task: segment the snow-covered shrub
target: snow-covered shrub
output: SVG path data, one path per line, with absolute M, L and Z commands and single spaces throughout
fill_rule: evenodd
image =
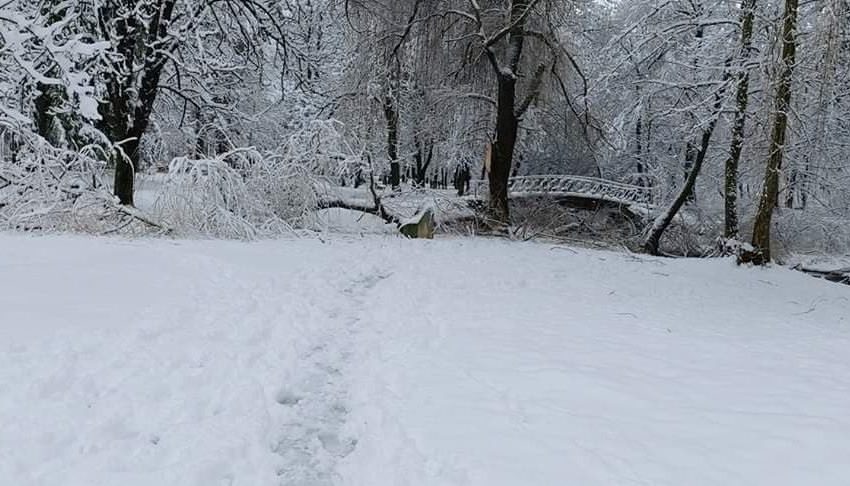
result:
M 839 212 L 811 207 L 804 210 L 790 209 L 783 209 L 776 212 L 774 220 L 774 239 L 778 246 L 779 253 L 781 257 L 799 253 L 832 255 L 850 255 L 850 219 Z
M 293 133 L 280 150 L 280 157 L 288 163 L 299 166 L 312 174 L 330 177 L 334 179 L 341 177 L 348 179 L 354 178 L 357 171 L 368 171 L 363 150 L 356 142 L 352 142 L 345 132 L 345 128 L 340 122 L 332 120 L 317 120 L 308 124 L 303 128 Z
M 275 215 L 293 226 L 302 226 L 306 218 L 312 214 L 318 204 L 316 179 L 308 167 L 280 156 L 270 156 L 260 164 L 254 165 L 249 172 L 252 188 L 264 196 L 270 208 Z
M 311 176 L 303 167 L 279 156 L 262 154 L 253 149 L 237 149 L 210 159 L 175 158 L 169 165 L 169 173 L 164 187 L 154 205 L 154 213 L 159 220 L 179 234 L 201 235 L 210 237 L 248 239 L 271 236 L 290 231 L 301 223 L 304 217 L 315 208 L 315 185 Z
M 723 222 L 716 212 L 707 210 L 698 203 L 684 207 L 673 220 L 664 235 L 660 246 L 662 253 L 677 256 L 708 256 L 716 254 L 718 247 L 718 237 L 723 234 Z
M 512 227 L 512 237 L 523 240 L 538 239 L 552 239 L 606 247 L 619 247 L 639 236 L 641 228 L 636 216 L 625 210 L 612 205 L 601 204 L 597 207 L 590 206 L 584 207 L 565 205 L 549 198 L 518 198 L 511 201 Z
M 839 210 L 831 210 L 815 207 L 809 207 L 803 210 L 783 208 L 775 210 L 772 224 L 773 234 L 774 253 L 781 261 L 794 254 L 839 255 L 850 255 L 850 218 Z M 662 249 L 666 254 L 700 256 L 737 255 L 743 250 L 751 249 L 749 243 L 753 233 L 753 216 L 750 209 L 741 219 L 741 229 L 738 241 L 721 238 L 723 234 L 723 217 L 715 210 L 699 210 L 699 206 L 689 206 L 675 219 L 662 240 Z
M 68 231 L 101 234 L 117 233 L 138 235 L 164 232 L 165 228 L 136 209 L 119 205 L 103 180 L 105 166 L 103 150 L 99 145 L 89 145 L 78 151 L 57 148 L 30 131 L 6 120 L 0 120 L 0 130 L 7 145 L 0 155 L 0 229 L 12 229 L 26 231 Z
M 102 177 L 104 166 L 91 152 L 94 148 L 85 148 L 79 152 L 60 149 L 52 146 L 44 139 L 12 122 L 0 120 L 0 129 L 13 146 L 6 149 L 0 156 L 0 227 L 27 230 L 76 230 L 84 216 L 85 208 L 90 208 L 95 200 L 101 205 L 112 203 L 107 193 L 103 188 Z
M 252 192 L 245 176 L 229 165 L 222 156 L 217 158 L 195 160 L 184 157 L 175 158 L 169 165 L 169 175 L 161 193 L 155 202 L 154 214 L 178 233 L 230 238 L 254 238 L 275 230 L 284 222 L 275 217 L 262 195 Z
M 164 165 L 168 162 L 166 155 L 166 149 L 162 132 L 159 125 L 154 122 L 145 134 L 145 136 L 141 138 L 139 147 L 141 167 L 137 169 L 141 172 L 147 171 L 150 172 L 157 172 L 165 169 Z

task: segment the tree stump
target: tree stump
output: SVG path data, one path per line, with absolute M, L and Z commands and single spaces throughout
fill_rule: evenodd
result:
M 432 239 L 435 231 L 435 223 L 432 209 L 427 209 L 406 221 L 399 227 L 402 234 L 409 238 L 421 238 Z

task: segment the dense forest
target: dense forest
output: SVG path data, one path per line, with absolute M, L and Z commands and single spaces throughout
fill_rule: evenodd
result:
M 623 2 L 608 0 L 8 0 L 0 3 L 0 225 L 15 229 L 112 232 L 131 227 L 231 237 L 256 237 L 304 228 L 320 208 L 342 207 L 370 212 L 400 226 L 405 220 L 387 201 L 406 191 L 432 192 L 454 200 L 471 208 L 477 234 L 523 235 L 570 234 L 563 212 L 531 209 L 512 202 L 512 180 L 525 176 L 566 175 L 642 188 L 649 194 L 639 207 L 623 208 L 633 229 L 612 239 L 653 254 L 737 254 L 741 260 L 762 264 L 781 252 L 850 252 L 850 3 L 846 0 L 638 0 Z M 139 203 L 137 186 L 158 174 L 170 175 L 150 204 Z M 362 201 L 346 198 L 341 188 L 361 190 Z M 436 215 L 449 231 L 451 213 Z

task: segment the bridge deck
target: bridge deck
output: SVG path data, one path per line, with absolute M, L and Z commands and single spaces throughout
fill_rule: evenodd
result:
M 652 190 L 646 187 L 630 185 L 614 181 L 597 178 L 567 175 L 537 175 L 510 178 L 508 184 L 510 196 L 562 196 L 602 200 L 622 204 L 650 204 L 652 200 Z M 473 194 L 477 196 L 486 195 L 488 184 L 487 180 L 478 180 L 473 183 Z

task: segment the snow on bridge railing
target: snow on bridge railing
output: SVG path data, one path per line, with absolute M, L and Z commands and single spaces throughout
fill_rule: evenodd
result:
M 599 178 L 568 175 L 534 175 L 510 178 L 508 183 L 510 195 L 516 196 L 529 195 L 553 196 L 564 195 L 605 200 L 618 203 L 633 204 L 650 204 L 653 198 L 652 189 L 647 187 L 631 185 Z M 473 195 L 478 196 L 486 195 L 488 184 L 486 180 L 473 181 Z

